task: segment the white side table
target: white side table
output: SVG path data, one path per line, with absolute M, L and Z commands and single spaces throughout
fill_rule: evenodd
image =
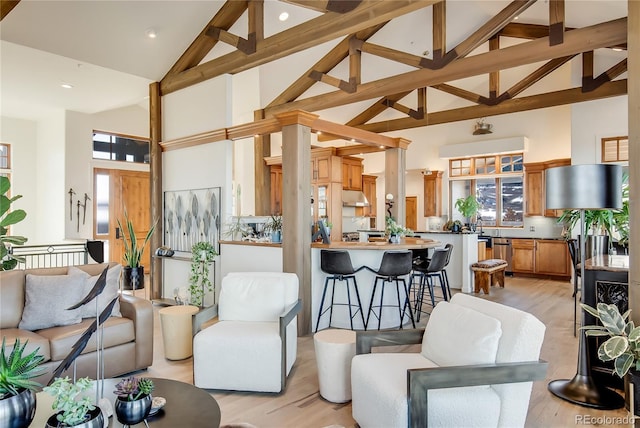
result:
M 318 372 L 320 395 L 327 400 L 336 403 L 343 403 L 351 400 L 351 362 L 356 353 L 356 333 L 350 330 L 328 329 L 319 332 L 314 335 L 314 342 Z
M 192 328 L 192 316 L 196 314 L 200 309 L 195 306 L 177 305 L 163 308 L 159 310 L 165 353 L 165 358 L 172 360 L 179 360 L 189 358 L 192 354 L 192 345 L 193 341 Z

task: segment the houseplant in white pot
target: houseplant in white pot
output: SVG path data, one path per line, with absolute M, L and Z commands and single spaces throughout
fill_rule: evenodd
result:
M 44 360 L 43 356 L 38 354 L 39 348 L 27 355 L 23 355 L 28 342 L 21 344 L 19 338 L 15 340 L 13 348 L 7 357 L 4 336 L 0 353 L 0 427 L 23 428 L 29 426 L 35 415 L 36 405 L 36 397 L 34 389 L 41 385 L 31 380 L 39 375 L 44 371 L 39 366 Z
M 462 215 L 466 218 L 468 218 L 469 224 L 471 231 L 475 232 L 477 220 L 477 214 L 481 206 L 474 195 L 470 195 L 465 198 L 460 198 L 455 201 L 455 206 Z
M 205 290 L 214 291 L 214 304 L 215 302 L 215 290 L 209 276 L 209 268 L 214 259 L 218 254 L 213 245 L 209 242 L 205 241 L 201 241 L 192 246 L 192 257 L 189 280 L 190 303 L 196 306 L 203 306 Z

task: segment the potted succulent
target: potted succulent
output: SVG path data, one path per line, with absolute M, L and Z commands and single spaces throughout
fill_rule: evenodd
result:
M 152 406 L 152 400 L 151 393 L 154 389 L 154 384 L 152 380 L 148 378 L 140 378 L 133 376 L 121 380 L 116 386 L 114 392 L 116 396 L 115 411 L 118 421 L 126 425 L 133 425 L 141 422 L 148 417 Z
M 389 243 L 400 243 L 401 237 L 406 236 L 413 236 L 413 231 L 404 227 L 401 225 L 397 224 L 393 218 L 387 215 L 386 220 L 386 224 L 385 231 L 389 238 Z
M 582 327 L 586 336 L 609 337 L 598 347 L 598 358 L 603 361 L 613 361 L 614 373 L 621 378 L 625 377 L 625 388 L 628 392 L 629 384 L 633 384 L 634 390 L 634 407 L 636 416 L 640 414 L 640 326 L 636 327 L 633 321 L 629 320 L 630 310 L 621 315 L 618 308 L 615 304 L 598 303 L 597 309 L 581 303 L 583 309 L 600 321 L 601 325 L 588 325 Z
M 132 221 L 129 218 L 125 208 L 124 215 L 125 227 L 124 229 L 119 218 L 117 222 L 119 228 L 122 232 L 122 236 L 124 248 L 123 258 L 126 264 L 124 268 L 123 280 L 123 289 L 139 289 L 144 288 L 144 267 L 140 264 L 144 250 L 151 236 L 155 230 L 155 222 L 150 228 L 141 244 L 138 242 Z
M 215 302 L 215 291 L 212 283 L 209 277 L 209 267 L 218 254 L 213 245 L 209 242 L 205 241 L 201 241 L 192 246 L 192 259 L 189 280 L 190 303 L 197 306 L 203 306 L 204 300 L 205 289 L 209 291 L 214 291 L 214 304 Z
M 77 427 L 86 428 L 103 428 L 104 424 L 104 417 L 100 409 L 94 405 L 90 396 L 83 393 L 92 388 L 93 382 L 87 377 L 78 379 L 75 383 L 68 377 L 60 378 L 54 380 L 52 384 L 42 389 L 46 392 L 55 397 L 52 408 L 57 412 L 46 421 L 45 428 Z
M 474 195 L 470 195 L 465 198 L 460 198 L 456 200 L 455 205 L 459 212 L 465 217 L 469 219 L 470 229 L 475 232 L 477 220 L 477 213 L 481 206 Z
M 275 243 L 279 243 L 283 240 L 281 236 L 283 224 L 282 220 L 282 216 L 278 215 L 271 215 L 269 219 L 265 223 L 264 228 L 265 232 L 271 232 L 271 241 Z
M 17 195 L 11 198 L 6 195 L 10 188 L 10 182 L 8 178 L 4 176 L 0 176 L 0 271 L 13 269 L 17 266 L 18 262 L 23 261 L 22 257 L 15 256 L 9 252 L 9 245 L 23 245 L 28 239 L 21 236 L 12 236 L 8 235 L 8 227 L 21 221 L 26 217 L 26 212 L 20 209 L 9 211 L 10 206 L 13 202 L 22 197 L 22 195 Z
M 5 338 L 3 337 L 0 353 L 0 427 L 28 427 L 34 417 L 36 408 L 36 397 L 34 389 L 41 385 L 31 379 L 41 374 L 44 370 L 38 366 L 44 361 L 44 357 L 38 354 L 39 348 L 27 355 L 23 355 L 28 341 L 21 345 L 20 340 L 16 339 L 12 350 L 7 357 L 5 345 Z

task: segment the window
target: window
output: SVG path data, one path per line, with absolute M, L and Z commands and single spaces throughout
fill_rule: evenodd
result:
M 617 162 L 628 161 L 628 136 L 620 136 L 622 137 L 601 138 L 601 159 L 602 163 Z
M 523 153 L 510 154 L 485 156 L 463 159 L 451 159 L 450 164 L 450 196 L 451 210 L 453 219 L 464 220 L 454 207 L 456 199 L 474 194 L 481 205 L 478 218 L 483 226 L 524 227 L 524 196 Z
M 8 144 L 0 143 L 0 176 L 7 176 L 11 181 L 11 146 Z
M 137 163 L 149 163 L 149 141 L 141 138 L 104 133 L 98 132 L 94 132 L 93 137 L 93 159 L 99 159 L 121 161 Z

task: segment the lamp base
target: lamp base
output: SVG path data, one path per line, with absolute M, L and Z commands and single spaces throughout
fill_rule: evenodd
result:
M 605 387 L 601 387 L 595 384 L 590 376 L 576 374 L 574 378 L 570 380 L 565 379 L 551 381 L 548 385 L 548 390 L 557 397 L 578 405 L 599 409 L 608 410 L 618 409 L 624 407 L 625 401 L 621 395 Z

